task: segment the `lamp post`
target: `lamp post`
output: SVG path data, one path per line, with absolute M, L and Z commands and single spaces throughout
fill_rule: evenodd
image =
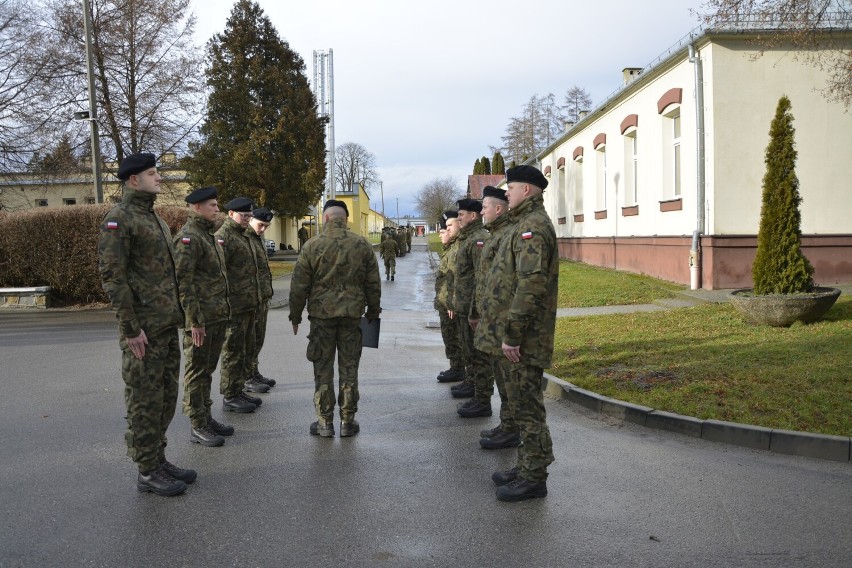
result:
M 385 224 L 385 210 L 384 206 L 383 187 L 383 182 L 381 181 L 380 182 L 381 202 L 382 224 L 383 228 Z
M 397 227 L 401 226 L 400 225 L 399 209 L 398 202 L 398 196 L 396 199 L 396 211 L 397 223 Z
M 101 161 L 98 132 L 96 105 L 96 96 L 92 49 L 92 26 L 89 0 L 83 0 L 84 16 L 84 26 L 86 53 L 88 84 L 89 110 L 87 118 L 90 124 L 90 132 L 92 151 L 92 166 L 96 198 L 96 203 L 104 203 L 101 179 Z

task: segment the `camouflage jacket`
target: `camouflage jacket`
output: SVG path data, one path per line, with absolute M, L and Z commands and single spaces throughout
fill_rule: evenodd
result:
M 272 277 L 269 265 L 268 256 L 263 238 L 255 232 L 253 228 L 250 226 L 245 230 L 245 234 L 251 244 L 257 268 L 257 278 L 259 287 L 260 299 L 260 303 L 266 302 L 271 299 L 274 293 L 272 285 Z
M 484 227 L 490 232 L 482 250 L 477 278 L 476 300 L 480 318 L 480 322 L 474 334 L 474 346 L 481 351 L 497 355 L 502 355 L 502 336 L 495 333 L 496 329 L 495 322 L 505 321 L 509 307 L 508 303 L 497 304 L 494 300 L 495 294 L 500 293 L 497 289 L 505 278 L 504 273 L 492 271 L 492 267 L 495 263 L 495 258 L 503 242 L 511 237 L 512 222 L 509 215 L 505 213 Z
M 527 365 L 546 368 L 551 365 L 554 342 L 559 268 L 558 253 L 555 232 L 551 221 L 543 205 L 543 196 L 530 197 L 508 213 L 511 223 L 507 238 L 502 240 L 489 271 L 494 277 L 493 284 L 489 289 L 483 288 L 484 293 L 489 293 L 492 297 L 483 296 L 484 300 L 507 306 L 508 310 L 505 320 L 488 322 L 488 334 L 494 333 L 503 343 L 513 346 L 520 346 L 521 362 Z
M 310 318 L 326 319 L 339 317 L 358 318 L 364 315 L 369 318 L 378 318 L 380 313 L 381 281 L 376 256 L 370 243 L 362 237 L 350 231 L 345 219 L 333 219 L 326 224 L 321 233 L 308 241 L 302 249 L 292 276 L 289 298 L 290 311 L 289 318 L 292 323 L 299 324 L 306 304 Z
M 475 319 L 479 317 L 475 301 L 477 273 L 481 252 L 488 234 L 483 227 L 481 219 L 477 220 L 461 229 L 458 239 L 459 243 L 457 255 L 455 259 L 454 282 L 452 301 L 453 309 L 466 317 Z
M 224 252 L 220 243 L 221 238 L 214 235 L 214 223 L 191 211 L 187 221 L 174 238 L 175 255 L 176 261 L 175 265 L 179 286 L 180 300 L 186 314 L 185 328 L 202 327 L 228 321 L 229 310 Z
M 435 279 L 435 290 L 436 294 L 434 302 L 434 308 L 439 311 L 446 311 L 448 298 L 447 276 L 448 268 L 448 251 L 457 240 L 453 239 L 449 243 L 442 245 L 442 251 L 440 257 L 439 267 Z
M 144 193 L 125 188 L 121 202 L 112 208 L 105 216 L 102 222 L 98 242 L 99 270 L 103 287 L 109 297 L 118 321 L 120 335 L 125 338 L 135 338 L 144 330 L 147 336 L 152 336 L 169 328 L 184 325 L 184 316 L 179 300 L 174 254 L 170 231 L 166 224 L 154 211 L 155 194 Z
M 222 246 L 224 250 L 229 297 L 232 315 L 241 314 L 256 310 L 259 304 L 259 286 L 257 276 L 258 271 L 257 264 L 251 243 L 239 223 L 228 217 L 214 235 L 222 239 Z
M 446 295 L 443 303 L 446 310 L 454 311 L 455 308 L 452 302 L 454 293 L 456 272 L 456 259 L 459 247 L 459 240 L 457 236 L 446 249 L 442 258 L 446 266 L 445 277 Z
M 379 249 L 381 257 L 384 259 L 396 258 L 399 252 L 399 247 L 394 239 L 386 239 L 380 243 Z

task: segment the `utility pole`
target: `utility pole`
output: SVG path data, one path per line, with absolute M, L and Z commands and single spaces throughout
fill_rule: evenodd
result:
M 396 211 L 397 223 L 397 227 L 401 226 L 400 225 L 399 207 L 398 202 L 398 196 L 396 199 Z
M 383 183 L 384 182 L 380 181 L 381 202 L 382 224 L 383 228 L 385 224 L 385 209 L 384 205 L 383 188 Z
M 95 81 L 93 65 L 92 42 L 92 26 L 90 6 L 89 0 L 83 0 L 84 16 L 84 26 L 86 53 L 88 84 L 89 107 L 88 120 L 90 124 L 90 132 L 92 151 L 92 167 L 95 189 L 96 203 L 103 203 L 104 199 L 101 178 L 101 160 L 98 131 Z
M 327 51 L 313 50 L 314 93 L 318 106 L 318 112 L 321 117 L 327 118 L 326 131 L 327 180 L 326 185 L 326 199 L 335 199 L 336 194 L 335 187 L 336 180 L 334 171 L 335 167 L 334 113 L 333 61 L 333 51 L 330 47 Z M 342 189 L 347 192 L 347 187 Z

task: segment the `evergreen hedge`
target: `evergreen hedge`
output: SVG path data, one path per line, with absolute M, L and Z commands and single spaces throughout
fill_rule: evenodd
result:
M 801 250 L 801 222 L 799 184 L 795 171 L 797 152 L 795 148 L 793 119 L 789 97 L 782 96 L 778 103 L 775 116 L 771 124 L 770 139 L 765 155 L 766 170 L 763 180 L 761 213 L 756 257 L 752 266 L 754 293 L 758 295 L 802 293 L 812 291 L 814 269 Z
M 0 287 L 51 286 L 51 300 L 58 305 L 88 304 L 109 301 L 101 286 L 98 268 L 97 245 L 101 222 L 111 205 L 77 205 L 60 208 L 49 208 L 10 213 L 0 212 Z M 183 207 L 165 206 L 156 208 L 157 213 L 166 221 L 174 235 L 188 218 L 188 209 Z

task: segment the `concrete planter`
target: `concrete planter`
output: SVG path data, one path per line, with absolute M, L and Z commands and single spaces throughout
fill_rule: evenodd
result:
M 833 305 L 842 292 L 838 289 L 832 288 L 815 287 L 813 292 L 797 294 L 755 296 L 752 288 L 733 291 L 730 296 L 731 304 L 750 321 L 754 323 L 779 327 L 786 327 L 797 321 L 809 323 L 819 320 Z

